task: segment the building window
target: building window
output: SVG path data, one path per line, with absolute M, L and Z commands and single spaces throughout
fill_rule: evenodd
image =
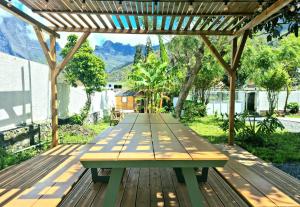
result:
M 127 97 L 122 97 L 122 103 L 127 103 Z

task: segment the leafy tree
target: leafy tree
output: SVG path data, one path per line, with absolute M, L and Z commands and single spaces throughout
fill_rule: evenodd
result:
M 149 54 L 153 52 L 152 44 L 151 39 L 148 35 L 146 44 L 145 49 L 145 61 L 147 59 Z
M 215 85 L 220 82 L 221 79 L 224 72 L 223 68 L 215 60 L 209 53 L 209 51 L 205 50 L 205 55 L 203 59 L 203 63 L 201 68 L 195 80 L 194 86 L 195 88 L 195 98 L 196 102 L 199 98 L 201 104 L 203 105 L 207 105 L 208 104 L 209 94 L 209 90 Z
M 159 97 L 159 93 L 160 94 L 165 85 L 165 76 L 167 65 L 167 63 L 163 63 L 154 53 L 150 53 L 147 58 L 145 62 L 140 62 L 133 66 L 134 68 L 133 73 L 129 77 L 133 82 L 135 90 L 140 90 L 144 92 L 146 97 L 146 104 L 145 111 L 153 112 L 157 109 Z
M 270 115 L 274 114 L 274 112 L 278 98 L 278 94 L 281 89 L 286 85 L 289 78 L 288 73 L 284 70 L 282 65 L 275 65 L 275 66 L 271 68 L 264 72 L 262 72 L 260 77 L 257 82 L 259 86 L 266 89 L 267 90 L 269 106 L 269 113 Z
M 141 45 L 138 45 L 134 48 L 136 49 L 134 57 L 134 61 L 133 64 L 137 64 L 139 61 L 143 60 L 142 47 Z
M 184 102 L 186 99 L 199 71 L 201 67 L 202 61 L 204 54 L 204 45 L 198 38 L 191 36 L 177 36 L 172 39 L 169 45 L 169 49 L 171 56 L 171 63 L 175 71 L 185 71 L 184 77 L 181 81 L 181 86 L 179 95 L 177 103 L 175 109 L 175 116 L 179 117 L 183 108 Z
M 164 62 L 168 63 L 169 62 L 169 58 L 166 48 L 164 44 L 161 36 L 159 34 L 158 38 L 159 38 L 160 54 L 161 61 Z
M 83 121 L 88 115 L 91 104 L 91 95 L 97 91 L 101 91 L 106 84 L 106 78 L 105 67 L 104 63 L 100 58 L 93 54 L 93 50 L 90 45 L 88 41 L 85 41 L 80 48 L 75 54 L 72 59 L 67 65 L 64 71 L 65 77 L 68 82 L 74 87 L 77 87 L 80 82 L 84 86 L 87 97 L 87 101 L 86 101 L 85 105 L 81 111 L 81 117 Z M 69 35 L 67 39 L 68 41 L 65 47 L 62 49 L 61 54 L 64 58 L 71 49 L 76 44 L 78 37 L 75 35 Z
M 277 56 L 279 62 L 283 65 L 289 76 L 289 81 L 287 81 L 286 89 L 286 93 L 287 93 L 285 102 L 284 111 L 285 113 L 287 107 L 289 95 L 290 95 L 292 87 L 298 85 L 299 85 L 300 79 L 300 75 L 299 71 L 300 65 L 300 40 L 293 35 L 290 35 L 280 40 L 278 49 L 276 50 L 278 51 Z

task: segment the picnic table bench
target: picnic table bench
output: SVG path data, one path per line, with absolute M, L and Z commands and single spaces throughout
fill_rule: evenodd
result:
M 141 114 L 133 113 L 125 116 L 123 120 L 109 131 L 96 138 L 91 145 L 89 149 L 80 159 L 82 165 L 86 168 L 90 168 L 92 173 L 92 178 L 94 182 L 108 182 L 106 193 L 104 200 L 103 206 L 108 207 L 114 206 L 122 179 L 123 174 L 126 168 L 173 168 L 179 182 L 185 182 L 193 206 L 198 207 L 203 206 L 203 199 L 199 190 L 198 182 L 206 182 L 209 167 L 223 167 L 228 159 L 228 157 L 206 141 L 202 139 L 190 129 L 168 114 Z M 98 168 L 111 168 L 110 175 L 102 176 L 98 175 Z M 202 168 L 202 172 L 199 176 L 198 168 Z

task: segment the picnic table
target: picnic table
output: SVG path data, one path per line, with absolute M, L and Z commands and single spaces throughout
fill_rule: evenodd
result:
M 228 157 L 218 150 L 211 144 L 201 138 L 193 131 L 179 122 L 169 114 L 144 114 L 132 113 L 125 115 L 123 120 L 109 131 L 97 137 L 91 145 L 90 149 L 79 159 L 85 168 L 90 168 L 92 173 L 92 178 L 94 182 L 108 182 L 108 184 L 104 200 L 103 206 L 108 207 L 114 207 L 122 178 L 126 168 L 173 168 L 179 182 L 185 182 L 193 207 L 198 207 L 203 206 L 203 200 L 198 186 L 198 182 L 206 182 L 208 174 L 208 167 L 223 167 L 228 159 Z M 98 168 L 111 168 L 111 172 L 109 176 L 98 175 Z M 200 168 L 202 169 L 202 173 L 195 172 Z

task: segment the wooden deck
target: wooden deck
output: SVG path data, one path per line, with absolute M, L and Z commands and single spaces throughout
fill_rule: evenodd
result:
M 0 206 L 11 207 L 52 207 L 56 206 L 67 207 L 92 207 L 101 206 L 107 184 L 101 183 L 93 184 L 91 177 L 91 173 L 80 165 L 79 158 L 91 146 L 87 145 L 61 145 L 22 163 L 11 167 L 0 172 Z M 216 146 L 231 158 L 224 168 L 210 169 L 207 183 L 198 184 L 205 201 L 205 205 L 210 207 L 247 206 L 264 207 L 268 206 L 295 207 L 300 206 L 300 181 L 292 177 L 237 146 L 231 147 L 219 145 Z M 175 174 L 171 168 L 161 169 L 154 168 L 146 169 L 131 168 L 126 170 L 118 198 L 118 206 L 135 206 L 139 207 L 166 206 L 172 206 L 191 207 L 190 202 L 185 184 L 177 182 Z M 111 129 L 107 129 L 103 134 L 97 136 L 95 140 L 107 136 Z M 109 174 L 109 170 L 98 171 L 104 175 Z

